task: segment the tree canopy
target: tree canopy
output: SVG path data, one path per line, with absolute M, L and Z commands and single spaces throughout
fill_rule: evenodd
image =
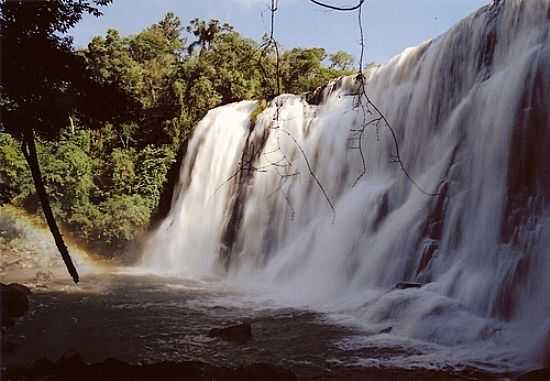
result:
M 75 53 L 72 47 L 72 38 L 63 35 L 80 20 L 84 12 L 100 16 L 99 6 L 108 4 L 111 0 L 100 0 L 88 1 L 4 1 L 0 3 L 2 58 L 1 88 L 2 92 L 0 106 L 2 114 L 1 129 L 20 139 L 25 129 L 32 129 L 41 136 L 54 139 L 67 123 L 69 116 L 86 118 L 90 121 L 100 121 L 112 117 L 120 117 L 124 108 L 119 102 L 124 99 L 118 87 L 108 83 L 96 82 L 87 69 L 85 58 L 80 54 Z

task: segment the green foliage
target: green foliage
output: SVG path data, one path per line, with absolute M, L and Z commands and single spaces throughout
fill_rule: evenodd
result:
M 96 165 L 95 160 L 91 158 L 87 151 L 73 139 L 67 139 L 61 144 L 55 144 L 47 143 L 41 146 L 39 156 L 44 173 L 43 177 L 53 208 L 57 211 L 61 218 L 70 214 L 70 210 L 75 205 L 82 205 L 87 203 L 89 198 L 90 193 L 95 192 L 95 185 L 93 179 L 93 171 Z M 89 134 L 89 131 L 81 131 L 80 134 Z
M 259 115 L 266 109 L 268 105 L 266 101 L 264 100 L 260 100 L 256 105 L 256 106 L 252 113 L 251 114 L 250 119 L 251 123 L 255 124 Z
M 91 131 L 84 129 L 78 129 L 73 132 L 66 130 L 61 135 L 61 139 L 58 143 L 42 142 L 38 144 L 39 156 L 44 173 L 44 179 L 53 209 L 58 218 L 73 235 L 107 253 L 120 249 L 146 227 L 151 214 L 158 202 L 167 171 L 174 158 L 174 154 L 169 147 L 160 147 L 148 146 L 138 152 L 135 148 L 114 147 L 108 155 L 104 154 L 103 158 L 94 156 L 93 138 L 104 140 L 103 149 L 108 151 L 115 139 L 104 138 L 113 130 L 107 129 L 100 131 Z M 38 208 L 31 177 L 26 163 L 14 139 L 7 134 L 0 134 L 0 176 L 3 184 L 11 184 L 10 200 L 12 204 L 24 207 L 33 212 L 37 212 Z
M 138 234 L 144 230 L 148 223 L 151 213 L 147 200 L 142 195 L 118 195 L 108 199 L 99 206 L 101 215 L 99 223 L 101 233 L 98 235 L 98 239 L 104 242 L 105 244 L 114 246 L 115 248 L 125 242 L 133 240 Z
M 135 169 L 136 159 L 137 159 L 135 150 L 131 148 L 129 149 L 115 148 L 111 154 L 111 159 L 110 163 L 112 166 L 111 178 L 112 182 L 111 189 L 112 194 L 119 195 L 132 193 L 136 185 L 136 176 Z
M 151 211 L 156 207 L 159 201 L 166 175 L 171 165 L 175 158 L 175 153 L 167 147 L 158 148 L 151 145 L 144 148 L 140 153 L 138 157 L 137 175 L 138 181 L 136 185 L 136 192 L 144 197 L 147 205 Z
M 340 76 L 350 74 L 349 72 L 340 70 L 333 67 L 328 68 L 322 63 L 327 57 L 325 50 L 321 48 L 311 48 L 305 49 L 299 48 L 295 48 L 282 54 L 280 68 L 282 84 L 285 92 L 299 94 L 311 92 L 327 83 L 329 81 Z
M 8 202 L 17 203 L 33 194 L 34 190 L 31 177 L 27 169 L 27 164 L 16 140 L 8 134 L 4 133 L 0 133 L 0 179 L 2 198 L 4 202 Z

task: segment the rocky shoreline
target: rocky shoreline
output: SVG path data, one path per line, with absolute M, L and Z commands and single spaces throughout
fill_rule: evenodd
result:
M 160 380 L 190 380 L 205 381 L 218 380 L 222 381 L 243 380 L 290 381 L 297 380 L 296 375 L 291 371 L 268 364 L 254 364 L 235 368 L 219 367 L 200 362 L 191 361 L 178 363 L 168 362 L 149 364 L 132 365 L 115 359 L 107 359 L 100 363 L 88 364 L 83 361 L 79 353 L 64 355 L 60 360 L 54 363 L 46 359 L 39 360 L 31 368 L 12 369 L 6 370 L 2 379 L 13 381 L 70 380 L 106 380 L 133 380 L 137 381 Z
M 213 381 L 284 381 L 307 380 L 326 381 L 331 380 L 370 381 L 431 381 L 450 380 L 457 381 L 488 380 L 488 378 L 481 377 L 474 375 L 451 375 L 442 373 L 438 371 L 418 370 L 404 370 L 377 368 L 345 368 L 328 370 L 323 374 L 299 376 L 291 370 L 265 363 L 261 363 L 245 365 L 235 368 L 217 366 L 197 361 L 173 362 L 165 362 L 149 364 L 131 364 L 115 359 L 109 358 L 102 362 L 93 364 L 86 364 L 78 353 L 67 353 L 55 363 L 43 358 L 28 368 L 2 369 L 1 379 L 12 381 L 67 381 L 71 380 L 94 381 L 100 380 L 107 381 L 131 380 L 139 381 L 174 380 Z M 530 371 L 514 380 L 518 381 L 546 381 L 550 379 L 550 369 Z M 507 378 L 491 378 L 495 380 L 511 380 Z

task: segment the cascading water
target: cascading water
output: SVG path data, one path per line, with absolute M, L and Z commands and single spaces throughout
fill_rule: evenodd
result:
M 359 140 L 357 131 L 365 121 L 377 117 L 358 106 L 358 80 L 350 76 L 328 86 L 319 105 L 310 105 L 301 97 L 286 95 L 278 97 L 254 122 L 250 121 L 256 102 L 242 102 L 213 109 L 196 128 L 181 170 L 170 214 L 154 234 L 144 258 L 144 265 L 159 272 L 201 276 L 218 273 L 226 267 L 230 280 L 241 286 L 264 290 L 281 302 L 349 316 L 371 333 L 391 330 L 390 334 L 376 334 L 341 345 L 381 345 L 390 338 L 413 344 L 417 348 L 430 344 L 424 352 L 393 361 L 427 365 L 442 355 L 445 363 L 474 363 L 479 366 L 520 367 L 550 361 L 550 275 L 550 165 L 545 150 L 550 144 L 550 0 L 508 0 L 495 2 L 466 19 L 441 37 L 405 51 L 383 66 L 370 70 L 365 87 L 371 99 L 383 112 L 396 132 L 401 159 L 418 188 L 392 159 L 397 149 L 387 126 L 371 124 Z M 394 289 L 396 282 L 412 281 L 424 284 L 421 288 Z M 361 178 L 363 153 L 367 172 Z

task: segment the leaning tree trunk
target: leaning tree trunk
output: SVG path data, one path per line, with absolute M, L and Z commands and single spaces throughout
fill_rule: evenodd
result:
M 32 129 L 26 129 L 23 138 L 22 151 L 30 167 L 33 180 L 47 223 L 55 241 L 57 247 L 62 257 L 68 271 L 76 284 L 79 280 L 79 276 L 70 256 L 68 249 L 64 242 L 62 235 L 58 227 L 50 205 L 49 200 L 42 177 L 35 144 L 34 133 Z

